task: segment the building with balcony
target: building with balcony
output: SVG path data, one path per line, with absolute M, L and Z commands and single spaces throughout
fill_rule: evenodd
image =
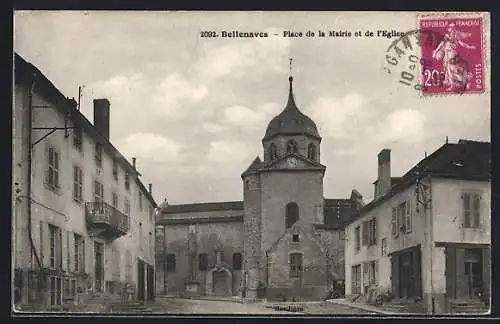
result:
M 435 314 L 468 311 L 487 311 L 490 301 L 490 270 L 491 220 L 490 143 L 461 140 L 457 143 L 447 143 L 425 158 L 400 178 L 391 177 L 390 149 L 383 149 L 378 156 L 378 177 L 375 183 L 375 198 L 361 209 L 346 225 L 345 265 L 347 298 L 361 302 L 377 302 L 377 296 L 384 296 L 390 307 L 406 312 L 423 312 Z
M 75 100 L 67 98 L 34 66 L 15 53 L 14 69 L 15 75 L 13 113 L 13 235 L 12 257 L 16 303 L 22 305 L 32 305 L 42 309 L 69 309 L 85 303 L 87 299 L 96 294 L 115 294 L 128 292 L 124 298 L 145 300 L 154 298 L 154 215 L 157 206 L 152 196 L 152 185 L 146 188 L 142 182 L 134 157 L 131 164 L 111 143 L 109 138 L 110 120 L 110 102 L 106 99 L 94 99 L 94 124 L 90 123 L 79 111 Z

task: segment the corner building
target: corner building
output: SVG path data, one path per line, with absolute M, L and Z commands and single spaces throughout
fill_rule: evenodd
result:
M 174 205 L 161 206 L 157 219 L 157 228 L 164 238 L 161 250 L 157 255 L 157 293 L 176 295 L 203 295 L 236 296 L 244 298 L 266 298 L 270 300 L 316 300 L 325 297 L 334 281 L 344 279 L 344 232 L 342 224 L 363 205 L 362 197 L 355 189 L 347 199 L 325 199 L 323 195 L 323 180 L 326 167 L 320 163 L 320 149 L 321 139 L 314 121 L 302 113 L 295 104 L 292 87 L 293 78 L 289 77 L 290 86 L 288 101 L 283 111 L 271 120 L 262 141 L 263 149 L 263 161 L 257 156 L 241 176 L 244 188 L 243 201 Z
M 13 207 L 12 240 L 13 288 L 16 292 L 16 304 L 27 310 L 79 310 L 94 299 L 106 294 L 117 295 L 125 293 L 128 300 L 149 300 L 154 298 L 154 214 L 157 206 L 152 196 L 151 184 L 147 190 L 141 181 L 135 157 L 131 165 L 110 142 L 110 102 L 106 99 L 94 99 L 94 124 L 90 123 L 77 108 L 75 100 L 67 98 L 34 66 L 15 53 L 14 69 L 15 73 L 13 112 Z

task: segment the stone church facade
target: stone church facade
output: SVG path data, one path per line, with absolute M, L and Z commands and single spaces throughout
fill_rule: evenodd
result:
M 295 104 L 292 87 L 293 78 L 289 77 L 290 87 L 288 101 L 283 111 L 271 120 L 262 141 L 263 149 L 263 161 L 258 156 L 241 175 L 244 192 L 242 201 L 173 205 L 164 204 L 157 216 L 157 293 L 173 295 L 199 295 L 238 296 L 244 298 L 266 298 L 270 300 L 317 300 L 326 296 L 334 281 L 344 279 L 344 234 L 343 223 L 363 205 L 362 196 L 354 189 L 349 198 L 337 199 L 326 199 L 323 195 L 323 180 L 326 167 L 320 163 L 320 150 L 321 138 L 314 122 L 300 111 Z

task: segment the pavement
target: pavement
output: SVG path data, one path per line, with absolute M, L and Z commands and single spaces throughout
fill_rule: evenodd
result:
M 210 299 L 206 298 L 185 298 L 158 296 L 155 301 L 147 304 L 147 307 L 151 309 L 153 313 L 182 315 L 203 314 L 235 314 L 258 315 L 286 315 L 290 316 L 299 315 L 336 315 L 377 314 L 377 312 L 341 303 L 329 301 L 307 302 L 274 302 L 260 301 L 246 302 L 233 298 L 214 298 Z

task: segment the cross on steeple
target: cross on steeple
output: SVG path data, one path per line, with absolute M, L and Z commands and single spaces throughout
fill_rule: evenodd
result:
M 289 59 L 289 64 L 290 74 L 290 78 L 292 75 L 292 60 L 294 59 L 290 58 Z

